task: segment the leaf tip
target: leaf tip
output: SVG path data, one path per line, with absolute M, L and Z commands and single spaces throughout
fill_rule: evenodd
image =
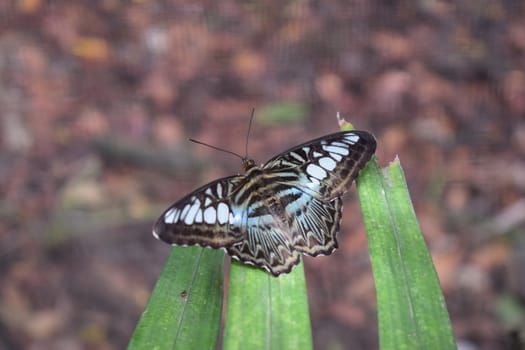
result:
M 341 116 L 339 110 L 336 114 L 336 116 L 339 126 L 342 131 L 348 131 L 353 130 L 355 129 L 353 125 L 342 117 Z
M 394 159 L 395 160 L 392 160 L 389 164 L 390 169 L 392 167 L 400 166 L 400 162 L 399 155 L 396 155 Z

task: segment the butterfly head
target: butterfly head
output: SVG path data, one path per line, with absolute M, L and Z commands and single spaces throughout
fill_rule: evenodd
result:
M 256 162 L 252 159 L 247 158 L 243 158 L 242 161 L 242 167 L 244 170 L 246 172 L 256 166 L 255 163 Z

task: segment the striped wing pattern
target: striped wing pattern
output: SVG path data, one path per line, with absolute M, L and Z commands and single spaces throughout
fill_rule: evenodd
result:
M 168 208 L 157 221 L 153 228 L 153 234 L 156 238 L 174 245 L 198 245 L 218 248 L 230 246 L 243 240 L 244 236 L 241 225 L 236 223 L 243 210 L 238 210 L 230 201 L 231 193 L 239 187 L 239 183 L 243 180 L 244 176 L 239 175 L 219 179 L 199 188 Z
M 362 168 L 375 152 L 376 142 L 372 135 L 364 131 L 350 131 L 331 134 L 295 147 L 271 159 L 261 167 L 255 166 L 252 160 L 245 161 L 246 174 L 228 177 L 214 181 L 194 191 L 167 209 L 156 222 L 153 232 L 156 237 L 168 243 L 178 245 L 199 245 L 225 249 L 233 258 L 265 269 L 275 276 L 289 272 L 300 260 L 301 253 L 313 256 L 331 254 L 337 247 L 336 236 L 338 232 L 342 213 L 342 196 Z

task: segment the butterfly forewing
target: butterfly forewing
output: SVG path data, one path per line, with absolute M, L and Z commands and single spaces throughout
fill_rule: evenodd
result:
M 154 226 L 154 235 L 170 244 L 199 245 L 224 248 L 233 257 L 243 262 L 264 268 L 275 276 L 289 272 L 300 260 L 300 252 L 310 255 L 329 254 L 337 247 L 336 236 L 338 232 L 342 213 L 342 196 L 363 167 L 375 152 L 376 142 L 372 135 L 362 130 L 336 133 L 304 143 L 274 157 L 259 168 L 249 161 L 246 174 L 220 179 L 198 189 L 167 209 Z
M 229 246 L 243 239 L 244 235 L 241 231 L 243 225 L 241 224 L 243 208 L 233 205 L 230 199 L 233 192 L 244 177 L 240 175 L 220 179 L 203 186 L 169 207 L 156 222 L 153 229 L 154 236 L 168 243 L 176 245 L 199 245 L 217 248 Z
M 375 152 L 376 142 L 372 135 L 364 131 L 337 132 L 311 141 L 295 147 L 269 160 L 263 167 L 269 170 L 295 169 L 300 175 L 300 180 L 296 185 L 308 192 L 315 192 L 320 198 L 332 199 L 343 194 L 348 188 L 361 170 Z

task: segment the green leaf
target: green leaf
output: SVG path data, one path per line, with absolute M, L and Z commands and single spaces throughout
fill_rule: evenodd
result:
M 373 271 L 376 288 L 381 349 L 456 349 L 455 342 L 446 306 L 436 273 L 414 212 L 400 163 L 397 159 L 382 171 L 373 159 L 367 165 L 358 178 L 358 191 L 367 233 Z
M 376 285 L 381 349 L 455 349 L 455 344 L 447 311 L 436 274 L 413 210 L 401 167 L 397 160 L 383 172 L 372 159 L 358 177 L 358 191 L 368 237 L 373 271 Z M 189 247 L 175 247 L 172 251 L 129 344 L 129 349 L 215 349 L 221 320 L 223 264 L 223 251 Z M 228 301 L 222 349 L 312 349 L 312 339 L 303 266 L 302 263 L 290 273 L 276 278 L 261 270 L 234 262 L 231 266 Z M 342 122 L 342 128 L 349 127 Z
M 236 261 L 232 261 L 230 272 L 230 281 L 228 295 L 227 314 L 223 346 L 224 350 L 241 349 L 245 350 L 256 349 L 312 349 L 312 340 L 306 286 L 304 275 L 303 265 L 299 264 L 291 273 L 281 275 L 277 278 L 260 269 L 241 264 Z
M 307 114 L 308 115 L 306 106 L 304 104 L 291 102 L 283 102 L 281 103 L 277 103 L 271 104 L 264 106 L 257 111 L 257 120 L 264 124 L 280 124 L 290 122 L 303 120 Z
M 221 317 L 223 294 L 223 269 L 224 253 L 219 250 L 215 250 L 198 247 L 174 247 L 157 282 L 154 290 L 131 338 L 128 349 L 216 349 Z

